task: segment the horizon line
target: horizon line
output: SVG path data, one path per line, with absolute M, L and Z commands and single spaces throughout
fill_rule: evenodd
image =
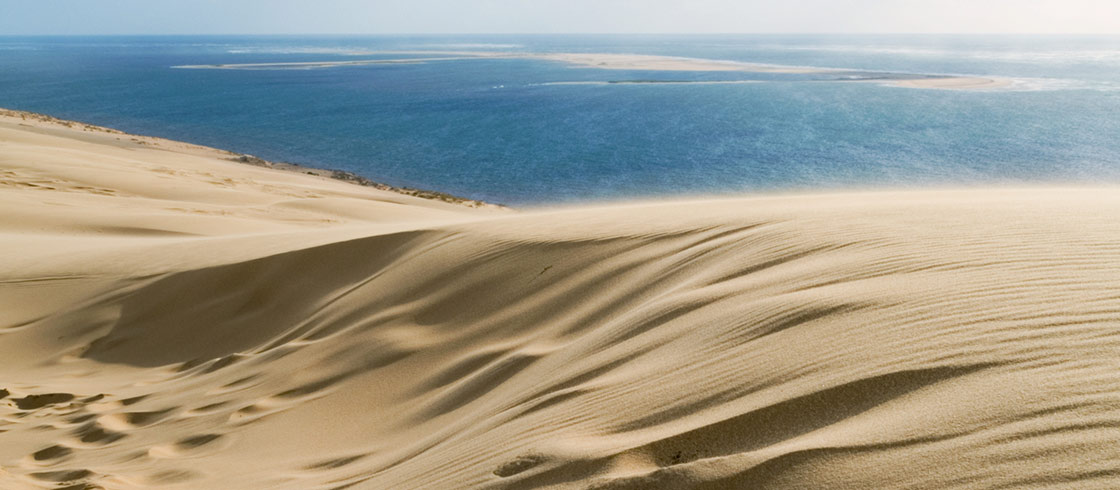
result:
M 152 37 L 195 36 L 425 36 L 607 36 L 637 36 L 641 35 L 658 36 L 678 35 L 699 36 L 744 35 L 832 35 L 855 36 L 863 35 L 874 36 L 908 35 L 919 36 L 925 35 L 934 36 L 1099 36 L 1120 37 L 1120 33 L 1062 32 L 812 32 L 802 31 L 780 32 L 672 32 L 667 32 L 395 32 L 373 33 L 349 32 L 344 33 L 320 32 L 225 33 L 40 33 L 0 34 L 0 38 L 13 37 L 141 36 Z

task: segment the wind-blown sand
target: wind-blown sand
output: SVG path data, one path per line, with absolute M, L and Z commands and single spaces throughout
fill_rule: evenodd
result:
M 0 127 L 0 383 L 0 488 L 625 488 L 1117 488 L 1120 483 L 1120 196 L 1117 188 L 990 189 L 801 195 L 621 204 L 512 213 L 421 199 L 317 177 L 228 162 L 228 154 L 183 144 L 138 144 L 125 135 L 5 116 Z

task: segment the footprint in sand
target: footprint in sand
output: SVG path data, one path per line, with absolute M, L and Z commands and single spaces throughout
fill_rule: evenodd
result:
M 239 425 L 250 423 L 268 415 L 280 412 L 292 405 L 276 398 L 270 397 L 239 409 L 230 414 L 228 419 L 231 423 Z
M 224 437 L 220 434 L 202 434 L 183 439 L 171 444 L 165 444 L 152 447 L 148 452 L 149 457 L 160 459 L 170 459 L 188 457 L 199 454 L 205 449 L 217 449 L 214 443 Z
M 192 417 L 212 414 L 220 411 L 231 403 L 227 401 L 223 401 L 205 405 L 188 410 L 184 414 L 185 417 Z
M 73 452 L 72 448 L 61 445 L 54 445 L 35 452 L 30 455 L 29 458 L 38 464 L 51 465 L 57 464 L 72 454 Z
M 224 356 L 213 361 L 201 371 L 204 373 L 212 373 L 241 362 L 249 358 L 249 356 L 243 354 L 235 353 Z
M 22 398 L 13 399 L 18 409 L 25 410 L 36 410 L 51 405 L 65 403 L 73 401 L 76 397 L 72 394 L 66 393 L 49 393 L 51 394 L 33 395 L 28 395 Z
M 324 396 L 328 393 L 330 389 L 341 381 L 349 377 L 349 372 L 341 375 L 332 376 L 308 383 L 276 394 L 257 401 L 230 414 L 229 421 L 239 425 L 249 423 L 271 414 L 277 413 L 305 402 Z
M 91 483 L 84 482 L 80 482 L 75 484 L 55 489 L 56 490 L 104 490 L 104 487 L 99 486 Z
M 154 486 L 166 485 L 180 483 L 197 478 L 200 474 L 187 470 L 175 469 L 156 472 L 144 478 L 147 484 Z
M 548 458 L 539 454 L 526 454 L 516 458 L 499 466 L 493 473 L 500 477 L 508 477 L 525 472 L 547 461 Z
M 241 391 L 252 388 L 261 384 L 261 380 L 262 376 L 259 374 L 252 374 L 209 390 L 205 394 L 208 396 L 221 395 Z M 253 383 L 253 381 L 258 381 L 257 383 Z
M 124 399 L 114 400 L 107 400 L 105 394 L 95 396 L 82 400 L 88 402 L 85 408 L 90 411 L 96 413 L 106 413 L 121 409 L 125 407 L 133 405 L 148 398 L 150 395 L 144 395 L 136 396 Z
M 81 424 L 86 422 L 98 416 L 94 413 L 82 413 L 66 419 L 68 423 L 73 424 Z
M 125 434 L 107 430 L 95 421 L 81 426 L 73 433 L 80 445 L 89 446 L 106 446 L 128 436 Z
M 130 406 L 146 399 L 150 396 L 148 395 L 139 395 L 141 396 L 136 396 L 120 400 L 120 403 L 125 406 Z
M 91 490 L 103 488 L 87 481 L 83 481 L 97 476 L 95 473 L 87 469 L 76 469 L 74 470 L 68 470 L 52 471 L 31 473 L 30 476 L 35 479 L 60 485 L 56 490 Z
M 107 429 L 120 432 L 153 425 L 167 418 L 176 409 L 170 408 L 162 410 L 141 412 L 126 412 L 109 414 L 98 417 L 97 422 Z

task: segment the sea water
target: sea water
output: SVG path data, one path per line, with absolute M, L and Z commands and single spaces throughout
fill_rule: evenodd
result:
M 706 194 L 745 194 L 762 191 L 971 185 L 1014 182 L 1120 182 L 1120 37 L 1000 36 L 813 36 L 809 35 L 519 36 L 121 37 L 0 37 L 0 107 L 38 112 L 142 134 L 187 141 L 280 161 L 347 170 L 387 184 L 436 190 L 511 205 Z M 853 82 L 828 74 L 608 70 L 535 59 L 474 59 L 296 69 L 183 69 L 182 65 L 309 62 L 438 57 L 459 51 L 647 54 L 851 70 L 863 73 L 991 76 L 1013 80 L 1007 87 L 976 91 L 903 88 L 880 81 Z

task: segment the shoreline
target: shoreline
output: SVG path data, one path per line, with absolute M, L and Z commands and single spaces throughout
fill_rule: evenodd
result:
M 313 167 L 291 162 L 276 162 L 263 159 L 252 155 L 183 141 L 151 136 L 129 133 L 113 128 L 72 120 L 58 118 L 47 114 L 4 108 L 0 108 L 0 118 L 18 118 L 25 126 L 27 121 L 85 131 L 107 133 L 129 138 L 128 142 L 142 146 L 166 147 L 173 146 L 178 150 L 184 150 L 189 153 L 199 153 L 217 157 L 230 162 L 331 179 L 356 185 L 418 198 L 444 202 L 472 208 L 485 208 L 512 209 L 508 206 L 454 195 L 438 191 L 405 187 L 399 187 L 375 181 L 352 172 L 331 168 Z

